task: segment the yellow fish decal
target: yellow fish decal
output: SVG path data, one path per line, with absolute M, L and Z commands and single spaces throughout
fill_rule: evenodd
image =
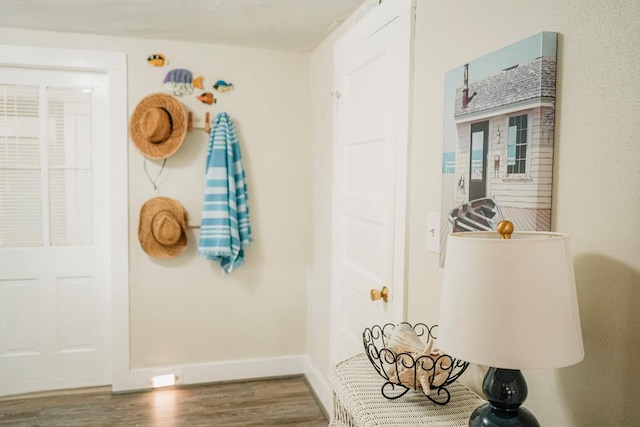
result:
M 160 67 L 164 66 L 168 64 L 168 62 L 163 54 L 157 53 L 158 54 L 153 54 L 148 57 L 147 60 L 149 64 L 156 67 Z
M 193 80 L 193 87 L 195 88 L 204 89 L 203 83 L 203 79 L 205 79 L 201 76 L 199 76 L 194 79 Z

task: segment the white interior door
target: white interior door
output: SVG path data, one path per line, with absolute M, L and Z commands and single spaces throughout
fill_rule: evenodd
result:
M 110 384 L 109 310 L 110 306 L 110 289 L 104 274 L 109 261 L 108 245 L 109 233 L 108 221 L 107 142 L 107 79 L 105 74 L 58 71 L 0 69 L 0 395 L 5 395 L 45 390 Z
M 409 0 L 384 1 L 353 27 L 335 46 L 336 109 L 334 143 L 332 308 L 331 358 L 333 363 L 363 351 L 362 334 L 364 328 L 402 320 L 404 316 L 404 268 L 407 159 L 413 12 L 413 2 Z M 385 285 L 389 290 L 388 301 L 372 301 L 369 294 L 372 289 L 381 290 Z

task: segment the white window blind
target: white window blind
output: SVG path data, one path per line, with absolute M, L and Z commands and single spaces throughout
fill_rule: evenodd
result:
M 0 247 L 31 247 L 46 244 L 54 246 L 85 245 L 92 244 L 92 204 L 91 125 L 91 93 L 83 90 L 50 88 L 42 91 L 36 86 L 0 85 Z M 46 128 L 46 142 L 41 144 L 39 131 Z M 43 177 L 42 163 L 47 166 Z M 49 230 L 49 236 L 43 236 L 44 230 Z M 44 118 L 42 111 L 47 111 Z
M 0 85 L 0 247 L 30 247 L 42 245 L 42 211 L 40 150 L 39 141 L 39 90 L 37 86 L 22 86 Z
M 92 243 L 92 201 L 91 138 L 91 93 L 79 90 L 47 88 L 48 108 L 48 135 L 49 168 L 48 173 L 49 191 L 50 242 L 52 246 L 87 245 Z

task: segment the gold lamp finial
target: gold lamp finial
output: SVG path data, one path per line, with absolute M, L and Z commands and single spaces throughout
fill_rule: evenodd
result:
M 502 220 L 504 221 L 499 222 L 496 228 L 496 230 L 500 235 L 502 240 L 503 239 L 511 239 L 511 234 L 512 234 L 514 230 L 514 226 L 512 222 L 506 220 Z

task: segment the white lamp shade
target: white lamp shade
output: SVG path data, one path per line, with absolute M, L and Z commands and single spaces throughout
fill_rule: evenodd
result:
M 447 247 L 438 333 L 438 345 L 446 353 L 469 362 L 505 369 L 532 369 L 555 368 L 571 365 L 583 360 L 584 354 L 573 268 L 569 254 L 568 235 L 556 233 L 514 233 L 510 239 L 502 239 L 496 232 L 470 232 L 449 234 Z

